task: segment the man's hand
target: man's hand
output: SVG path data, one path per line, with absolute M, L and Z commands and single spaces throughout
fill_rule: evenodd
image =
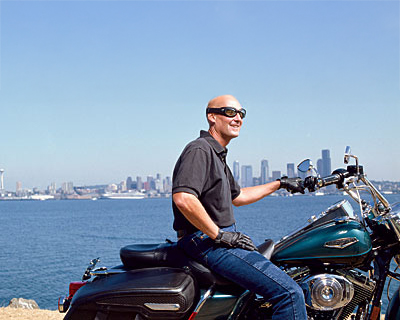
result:
M 239 232 L 226 232 L 219 230 L 219 232 L 217 236 L 214 241 L 216 243 L 229 248 L 239 248 L 251 251 L 256 251 L 258 250 L 251 239 L 251 238 L 244 234 Z
M 282 177 L 281 179 L 277 179 L 279 180 L 281 184 L 279 189 L 283 188 L 292 193 L 293 194 L 297 192 L 299 192 L 303 194 L 305 193 L 304 190 L 305 190 L 303 181 L 300 177 L 294 178 Z

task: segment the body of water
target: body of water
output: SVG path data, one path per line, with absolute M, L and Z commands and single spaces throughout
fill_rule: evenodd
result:
M 5 306 L 14 297 L 21 297 L 35 300 L 41 308 L 56 310 L 58 296 L 67 294 L 69 281 L 79 281 L 86 267 L 91 259 L 101 257 L 100 265 L 111 266 L 120 264 L 119 249 L 126 245 L 136 243 L 158 243 L 170 239 L 176 242 L 176 236 L 172 228 L 173 217 L 170 199 L 144 199 L 142 200 L 102 200 L 94 201 L 88 200 L 72 201 L 0 201 L 0 306 Z M 292 197 L 268 197 L 254 204 L 234 209 L 239 230 L 248 234 L 258 243 L 269 237 L 277 242 L 281 237 L 303 225 L 311 215 L 317 214 L 345 196 L 323 196 L 319 197 L 301 196 Z M 400 201 L 400 195 L 392 195 L 387 198 L 392 202 Z

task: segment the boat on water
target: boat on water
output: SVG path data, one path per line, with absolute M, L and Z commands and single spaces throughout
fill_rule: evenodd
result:
M 49 200 L 53 200 L 54 198 L 54 196 L 50 195 L 34 194 L 29 197 L 29 199 L 34 200 L 38 200 L 42 201 Z
M 102 194 L 101 199 L 121 200 L 122 199 L 129 200 L 142 199 L 146 197 L 146 194 L 143 193 L 138 191 L 130 191 L 126 192 L 119 192 L 121 193 L 114 192 Z

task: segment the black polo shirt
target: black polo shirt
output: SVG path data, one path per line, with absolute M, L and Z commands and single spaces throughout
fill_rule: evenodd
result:
M 220 227 L 226 227 L 232 225 L 235 221 L 233 213 L 232 202 L 240 193 L 240 188 L 226 163 L 227 149 L 223 147 L 206 131 L 201 131 L 199 138 L 189 143 L 184 149 L 175 166 L 173 174 L 173 186 L 172 193 L 185 192 L 195 195 L 200 201 L 213 221 Z M 175 230 L 185 230 L 189 232 L 198 230 L 187 220 L 173 202 L 174 221 L 173 226 Z

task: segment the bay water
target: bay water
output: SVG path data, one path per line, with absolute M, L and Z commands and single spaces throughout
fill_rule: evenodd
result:
M 39 304 L 40 308 L 53 310 L 57 308 L 58 296 L 67 294 L 69 281 L 80 281 L 84 271 L 91 259 L 100 257 L 101 261 L 98 265 L 111 267 L 120 264 L 119 249 L 125 245 L 137 243 L 159 243 L 169 239 L 176 242 L 176 235 L 172 228 L 173 217 L 170 199 L 144 199 L 140 200 L 96 200 L 22 201 L 0 201 L 0 306 L 6 306 L 13 297 L 33 299 Z M 336 202 L 347 197 L 338 195 L 320 196 L 307 196 L 268 197 L 254 204 L 234 209 L 238 229 L 250 235 L 255 242 L 261 243 L 267 238 L 277 241 L 286 234 L 304 225 L 309 217 L 319 213 Z M 400 201 L 400 195 L 389 195 L 388 198 L 391 203 Z M 394 283 L 392 291 L 399 285 Z M 352 203 L 356 210 L 358 205 Z

